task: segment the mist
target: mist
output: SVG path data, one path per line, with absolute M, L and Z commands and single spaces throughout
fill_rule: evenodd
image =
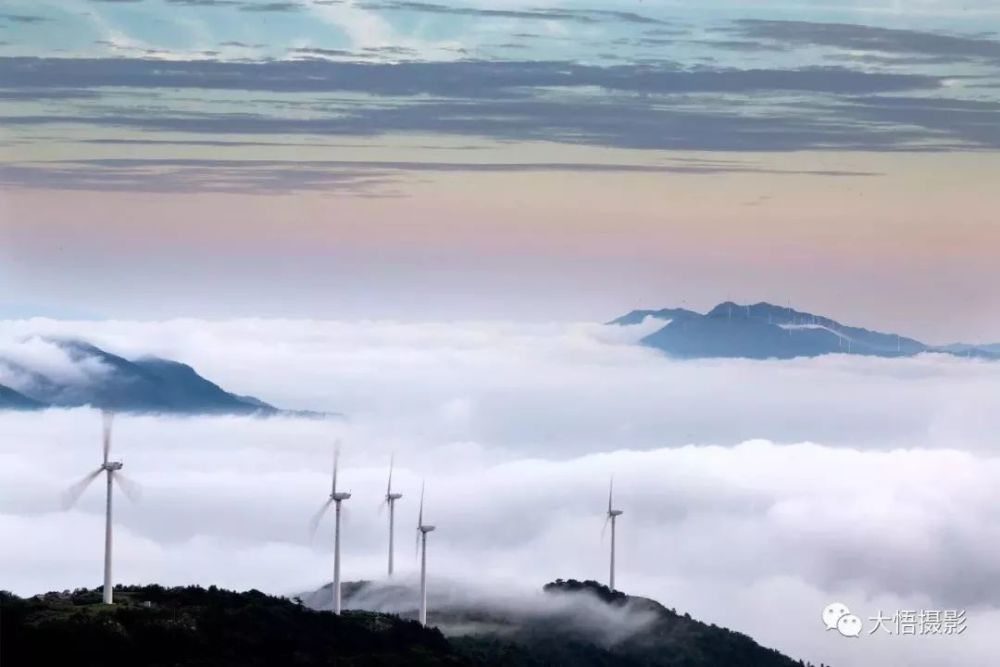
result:
M 188 363 L 224 388 L 286 407 L 341 412 L 343 419 L 118 416 L 113 454 L 144 490 L 138 504 L 116 497 L 115 578 L 121 583 L 202 584 L 291 595 L 321 587 L 332 578 L 332 525 L 325 522 L 311 541 L 308 520 L 328 495 L 330 451 L 335 438 L 343 439 L 341 483 L 354 494 L 345 504 L 344 579 L 381 581 L 385 567 L 386 517 L 379 512 L 390 456 L 395 455 L 394 487 L 405 496 L 397 506 L 397 568 L 403 581 L 416 571 L 413 542 L 419 484 L 427 482 L 426 516 L 438 527 L 429 540 L 431 599 L 457 589 L 492 603 L 531 607 L 542 585 L 556 578 L 607 579 L 607 543 L 600 538 L 609 476 L 616 475 L 616 504 L 626 511 L 619 524 L 618 583 L 622 590 L 747 634 L 794 657 L 837 664 L 883 663 L 916 665 L 989 664 L 996 654 L 1000 574 L 1000 457 L 998 453 L 1000 364 L 936 355 L 891 360 L 835 356 L 779 362 L 727 360 L 675 361 L 633 344 L 642 331 L 588 324 L 429 323 L 277 321 L 70 322 L 35 320 L 0 323 L 0 351 L 16 360 L 29 334 L 75 336 L 127 357 L 152 354 Z M 103 490 L 95 484 L 69 513 L 59 509 L 60 492 L 100 463 L 100 418 L 92 409 L 0 413 L 0 540 L 0 587 L 23 595 L 100 584 L 103 541 Z M 818 613 L 834 599 L 866 619 L 880 610 L 960 608 L 968 610 L 967 632 L 958 637 L 867 636 L 853 642 L 824 632 Z

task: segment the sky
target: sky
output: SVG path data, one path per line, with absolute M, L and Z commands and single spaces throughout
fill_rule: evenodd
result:
M 609 478 L 615 476 L 615 505 L 624 511 L 617 524 L 617 586 L 708 622 L 731 628 L 794 657 L 831 665 L 991 666 L 997 653 L 1000 528 L 1000 464 L 995 435 L 1000 429 L 997 363 L 938 354 L 892 360 L 841 355 L 785 361 L 673 360 L 634 343 L 645 329 L 587 324 L 345 322 L 246 319 L 219 321 L 189 319 L 166 321 L 0 321 L 0 357 L 13 357 L 66 383 L 98 371 L 32 334 L 81 337 L 129 359 L 149 354 L 185 361 L 227 389 L 286 407 L 340 412 L 344 419 L 116 416 L 112 454 L 142 491 L 136 503 L 116 494 L 115 576 L 119 582 L 212 585 L 293 596 L 330 582 L 333 526 L 327 521 L 311 541 L 308 521 L 328 496 L 332 442 L 342 439 L 339 484 L 354 494 L 345 504 L 343 577 L 383 580 L 387 516 L 379 511 L 391 455 L 395 458 L 394 490 L 403 494 L 396 517 L 396 567 L 401 581 L 412 583 L 417 566 L 413 548 L 419 488 L 426 483 L 426 519 L 437 526 L 428 543 L 431 604 L 456 588 L 477 600 L 507 599 L 508 603 L 538 608 L 538 588 L 557 577 L 606 580 L 609 544 L 602 534 Z M 61 492 L 100 463 L 101 415 L 82 408 L 34 413 L 0 412 L 0 587 L 22 595 L 101 584 L 104 489 L 95 483 L 70 512 L 60 509 Z M 868 634 L 879 611 L 964 609 L 967 631 L 954 637 Z M 824 630 L 820 610 L 839 601 L 865 620 L 865 636 L 852 640 Z
M 0 7 L 0 278 L 5 288 L 0 317 L 141 318 L 321 317 L 435 321 L 455 319 L 603 321 L 635 307 L 709 307 L 723 300 L 769 301 L 934 342 L 1000 340 L 998 178 L 1000 168 L 1000 7 L 986 0 L 610 2 L 413 2 L 406 0 L 5 0 Z

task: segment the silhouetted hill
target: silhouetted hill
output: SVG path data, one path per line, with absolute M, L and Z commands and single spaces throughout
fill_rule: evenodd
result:
M 432 610 L 427 628 L 398 614 L 347 609 L 341 616 L 311 608 L 297 599 L 278 598 L 255 591 L 239 593 L 211 588 L 116 587 L 114 606 L 102 605 L 99 589 L 50 594 L 24 599 L 0 592 L 0 663 L 5 667 L 64 665 L 104 667 L 214 667 L 331 666 L 358 667 L 366 665 L 504 667 L 802 667 L 806 665 L 757 644 L 750 637 L 680 615 L 649 599 L 626 595 L 591 581 L 558 580 L 545 586 L 540 599 L 502 604 L 472 597 Z M 408 605 L 415 601 L 415 591 L 406 585 L 345 584 L 345 605 L 371 598 Z M 314 593 L 317 598 L 329 597 L 329 586 Z
M 99 591 L 81 591 L 23 599 L 0 593 L 0 663 L 5 667 L 73 666 L 78 667 L 249 667 L 454 666 L 470 665 L 437 630 L 422 628 L 418 623 L 383 614 L 353 611 L 340 616 L 318 612 L 290 600 L 252 591 L 241 593 L 194 587 L 165 589 L 158 586 L 116 588 L 116 605 L 102 605 Z
M 986 358 L 1000 358 L 989 346 L 931 346 L 914 339 L 892 333 L 885 333 L 846 325 L 827 317 L 763 302 L 749 305 L 724 302 L 703 315 L 682 309 L 633 311 L 610 322 L 614 324 L 627 325 L 641 323 L 648 317 L 665 320 L 665 326 L 641 339 L 642 344 L 653 347 L 679 358 L 731 357 L 758 359 L 808 357 L 834 353 L 890 357 L 910 356 L 924 352 L 938 352 Z
M 12 399 L 8 403 L 0 394 L 0 408 L 61 407 L 89 406 L 128 412 L 196 414 L 239 414 L 272 415 L 280 412 L 277 408 L 255 398 L 233 394 L 198 374 L 191 366 L 175 361 L 152 357 L 128 360 L 84 341 L 46 338 L 42 340 L 58 349 L 65 356 L 57 372 L 50 367 L 36 368 L 28 362 L 12 358 L 0 358 L 0 376 L 13 379 L 18 394 L 32 402 L 18 404 Z M 308 417 L 314 413 L 296 413 Z

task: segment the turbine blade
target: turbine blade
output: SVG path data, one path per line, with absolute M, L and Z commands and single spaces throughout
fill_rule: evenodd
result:
M 379 515 L 381 515 L 388 504 L 388 498 L 384 498 L 382 502 L 380 503 L 378 507 L 378 511 Z
M 605 538 L 607 528 L 609 524 L 612 516 L 608 514 L 602 528 L 601 535 L 601 541 L 603 542 Z
M 141 498 L 142 492 L 141 487 L 138 483 L 123 475 L 119 470 L 111 473 L 113 478 L 131 502 L 138 502 Z
M 70 509 L 79 499 L 82 494 L 94 479 L 102 473 L 104 468 L 98 468 L 65 490 L 62 495 L 62 505 L 64 510 Z
M 102 434 L 103 454 L 103 462 L 107 463 L 110 455 L 111 439 L 111 433 L 114 413 L 105 409 L 102 413 L 103 430 Z
M 315 514 L 314 514 L 309 523 L 309 532 L 310 542 L 314 539 L 320 523 L 327 510 L 334 501 L 332 498 L 327 500 Z
M 612 475 L 609 487 L 608 511 L 609 513 L 612 511 L 613 485 L 613 477 Z
M 419 506 L 418 521 L 418 529 L 423 526 L 423 514 L 424 496 L 425 486 L 423 482 L 422 482 L 420 502 Z
M 332 493 L 336 494 L 337 484 L 337 479 L 340 448 L 340 441 L 338 438 L 334 444 L 333 463 L 332 486 Z
M 390 458 L 390 463 L 386 496 L 391 494 L 392 475 L 393 471 L 394 457 L 393 453 Z

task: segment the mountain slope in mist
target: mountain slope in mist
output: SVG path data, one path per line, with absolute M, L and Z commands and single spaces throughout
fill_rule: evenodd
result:
M 486 633 L 453 640 L 464 655 L 491 665 L 517 666 L 528 665 L 564 665 L 634 667 L 795 667 L 801 664 L 775 650 L 762 647 L 747 636 L 713 625 L 708 625 L 664 607 L 651 599 L 627 595 L 592 581 L 583 582 L 558 580 L 545 586 L 545 593 L 573 601 L 573 607 L 547 618 L 536 617 L 505 632 Z M 596 626 L 583 621 L 576 614 L 586 598 L 596 599 L 610 611 L 609 619 Z M 510 650 L 511 643 L 523 653 L 515 658 Z M 607 634 L 608 627 L 613 627 L 616 636 Z
M 278 409 L 259 400 L 230 393 L 200 375 L 190 366 L 174 361 L 151 357 L 129 360 L 82 341 L 35 337 L 0 357 L 0 380 L 12 387 L 11 397 L 5 398 L 0 389 L 0 408 L 16 409 L 89 406 L 119 411 L 185 414 L 274 414 Z M 23 359 L 16 356 L 20 349 Z
M 953 345 L 949 346 L 932 346 L 904 336 L 844 325 L 828 317 L 762 302 L 747 306 L 725 301 L 703 315 L 683 309 L 635 310 L 608 323 L 625 326 L 639 324 L 650 317 L 667 321 L 662 328 L 644 337 L 640 342 L 679 358 L 735 357 L 756 359 L 810 357 L 836 353 L 888 357 L 910 356 L 925 352 L 939 352 L 987 358 L 1000 358 L 1000 354 L 990 346 Z
M 801 667 L 801 663 L 759 644 L 746 635 L 695 620 L 686 614 L 679 614 L 648 598 L 627 595 L 592 581 L 558 580 L 546 585 L 541 594 L 523 597 L 435 585 L 430 594 L 428 623 L 442 631 L 464 657 L 474 664 L 519 667 L 551 665 L 642 667 Z M 405 618 L 416 618 L 417 591 L 410 585 L 396 583 L 352 582 L 344 585 L 344 607 L 395 614 Z M 330 586 L 303 597 L 305 604 L 323 609 L 330 601 Z

